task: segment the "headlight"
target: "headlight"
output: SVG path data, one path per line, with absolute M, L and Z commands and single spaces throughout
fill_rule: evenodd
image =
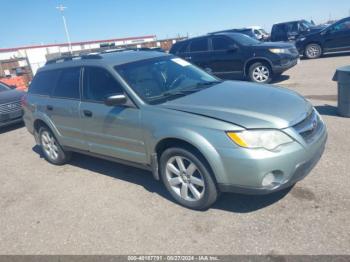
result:
M 230 139 L 238 145 L 245 148 L 264 148 L 268 150 L 273 150 L 281 145 L 293 142 L 293 141 L 289 136 L 282 132 L 277 130 L 249 130 L 241 132 L 226 132 Z
M 289 53 L 289 50 L 284 48 L 273 48 L 268 50 L 271 52 L 277 54 L 285 54 Z

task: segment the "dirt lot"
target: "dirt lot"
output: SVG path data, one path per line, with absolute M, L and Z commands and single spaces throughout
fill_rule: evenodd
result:
M 336 67 L 350 63 L 350 56 L 333 56 L 311 61 L 303 60 L 301 64 L 286 73 L 291 77 L 282 76 L 278 84 L 297 91 L 308 97 L 324 117 L 329 131 L 329 139 L 325 153 L 321 161 L 308 177 L 299 183 L 291 190 L 267 196 L 245 196 L 233 194 L 223 195 L 214 207 L 205 212 L 197 212 L 186 209 L 172 202 L 160 183 L 153 180 L 150 173 L 121 165 L 80 155 L 76 155 L 71 164 L 59 168 L 49 164 L 42 159 L 39 149 L 34 146 L 34 141 L 25 128 L 18 126 L 0 131 L 0 254 L 204 254 L 350 254 L 350 169 L 350 120 L 336 116 L 336 85 L 331 79 Z

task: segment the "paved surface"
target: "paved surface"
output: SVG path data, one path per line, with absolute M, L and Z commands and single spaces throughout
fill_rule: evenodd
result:
M 336 85 L 330 80 L 337 66 L 349 64 L 350 56 L 335 56 L 312 61 L 303 61 L 299 66 L 289 71 L 290 78 L 282 76 L 279 84 L 298 91 L 309 97 L 323 115 L 329 130 L 329 141 L 324 155 L 320 163 L 306 179 L 296 185 L 292 190 L 267 196 L 245 196 L 233 194 L 223 195 L 214 207 L 205 212 L 196 212 L 181 207 L 171 201 L 161 185 L 153 180 L 151 174 L 143 171 L 109 162 L 78 155 L 70 165 L 58 167 L 49 164 L 42 159 L 33 139 L 22 126 L 3 130 L 0 135 L 0 254 L 182 254 L 350 254 L 350 170 L 350 120 L 336 116 L 335 105 Z

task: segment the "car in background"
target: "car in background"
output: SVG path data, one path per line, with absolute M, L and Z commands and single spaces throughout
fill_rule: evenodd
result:
M 209 208 L 217 199 L 221 192 L 237 192 L 251 194 L 267 194 L 291 187 L 306 176 L 318 162 L 324 150 L 327 137 L 326 127 L 319 114 L 306 99 L 292 91 L 272 86 L 233 81 L 221 81 L 183 59 L 161 52 L 139 51 L 129 51 L 87 56 L 79 58 L 75 57 L 50 61 L 36 73 L 24 102 L 25 122 L 28 131 L 33 134 L 47 161 L 56 165 L 62 165 L 68 162 L 72 152 L 78 152 L 146 169 L 152 172 L 155 179 L 162 181 L 169 193 L 177 202 L 186 207 L 201 210 Z
M 236 29 L 231 29 L 218 31 L 210 33 L 209 34 L 228 33 L 241 33 L 258 40 L 261 41 L 266 41 L 269 37 L 268 33 L 263 29 L 261 27 L 253 26 L 255 27 L 251 27 Z
M 284 22 L 282 23 L 274 24 L 272 28 L 270 40 L 274 42 L 283 41 L 285 42 L 290 41 L 295 41 L 300 35 L 304 35 L 306 34 L 320 31 L 326 27 L 323 25 L 317 26 L 314 24 L 305 20 L 299 20 L 297 21 Z
M 250 26 L 246 28 L 251 29 L 252 29 L 254 34 L 255 34 L 256 38 L 261 41 L 268 41 L 270 38 L 269 32 L 268 34 L 261 26 Z
M 0 127 L 8 126 L 9 125 L 18 123 L 23 121 L 22 120 L 23 112 L 21 104 L 21 100 L 24 94 L 21 92 L 11 88 L 5 84 L 4 83 L 0 83 Z
M 299 60 L 299 53 L 293 44 L 285 43 L 262 42 L 240 33 L 221 32 L 223 33 L 213 33 L 203 36 L 180 41 L 174 44 L 170 50 L 171 53 L 184 59 L 202 68 L 208 72 L 222 79 L 234 79 L 238 80 L 247 79 L 254 82 L 263 83 L 270 83 L 274 76 L 279 75 L 297 64 Z
M 344 51 L 350 51 L 350 17 L 347 17 L 327 27 L 320 31 L 309 33 L 302 35 L 297 39 L 295 44 L 298 49 L 300 54 L 304 55 L 304 57 L 311 59 L 319 58 L 321 56 L 325 53 L 337 52 Z

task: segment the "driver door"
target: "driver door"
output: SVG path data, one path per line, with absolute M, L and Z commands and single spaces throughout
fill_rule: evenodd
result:
M 108 96 L 125 93 L 123 88 L 110 72 L 103 68 L 99 67 L 84 67 L 83 76 L 83 95 L 80 109 L 80 113 L 83 121 L 83 132 L 90 152 L 129 161 L 140 163 L 146 163 L 146 153 L 143 138 L 143 133 L 140 122 L 140 111 L 137 107 L 123 106 L 108 106 L 103 103 Z
M 341 51 L 350 50 L 350 19 L 344 21 L 334 25 L 331 28 L 325 35 L 325 39 L 324 44 L 325 51 Z

